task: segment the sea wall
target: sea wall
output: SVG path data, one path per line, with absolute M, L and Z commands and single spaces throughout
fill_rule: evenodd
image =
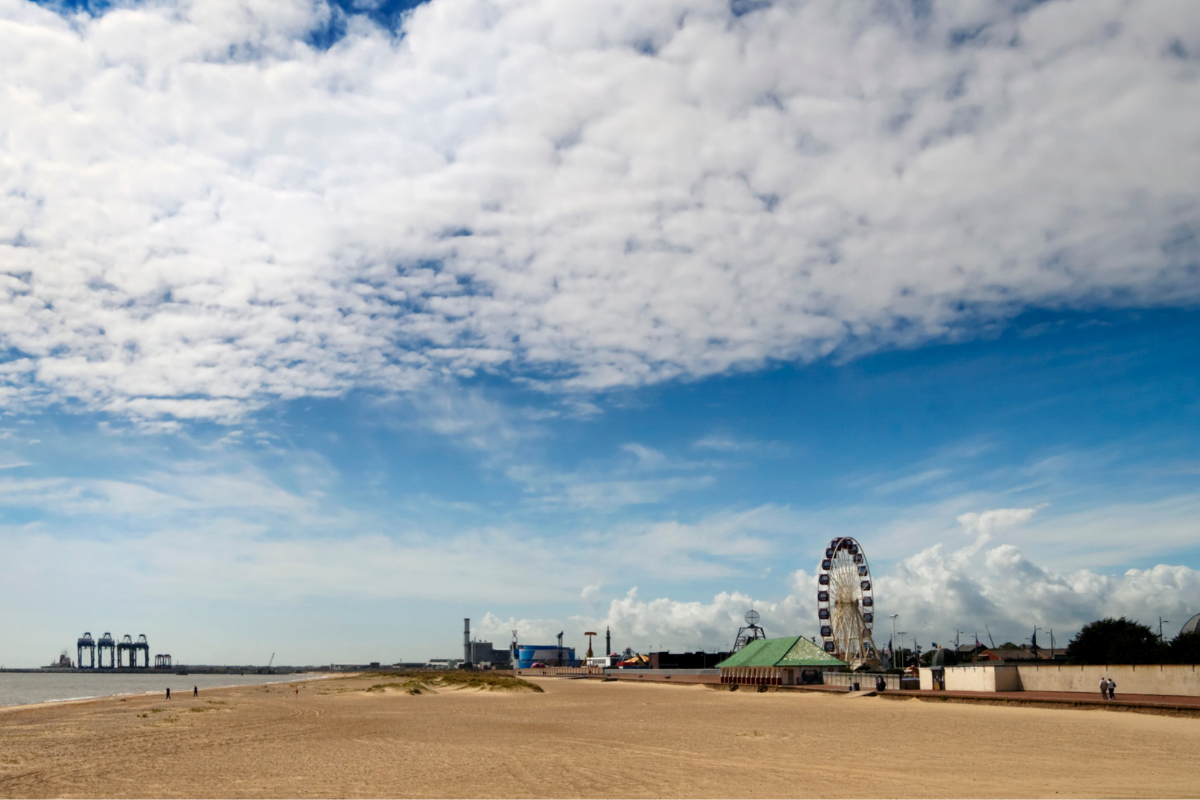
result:
M 1111 678 L 1116 684 L 1116 695 L 1131 694 L 1200 696 L 1200 671 L 1193 665 L 1022 665 L 1016 665 L 1022 689 L 1027 691 L 1088 692 L 1098 694 L 1098 685 L 1101 677 Z

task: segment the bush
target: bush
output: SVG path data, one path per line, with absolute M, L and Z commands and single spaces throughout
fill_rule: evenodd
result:
M 1183 664 L 1200 664 L 1200 631 L 1177 636 L 1167 647 L 1169 662 Z
M 1155 634 L 1149 627 L 1122 617 L 1118 619 L 1108 618 L 1090 623 L 1067 645 L 1066 656 L 1069 662 L 1077 664 L 1136 664 L 1163 663 L 1168 655 Z

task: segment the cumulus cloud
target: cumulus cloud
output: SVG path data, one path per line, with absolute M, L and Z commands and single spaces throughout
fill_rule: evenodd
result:
M 1200 572 L 1189 567 L 1160 564 L 1148 569 L 1129 569 L 1121 575 L 1102 575 L 1087 569 L 1059 572 L 1035 564 L 1016 545 L 1005 543 L 989 549 L 985 546 L 997 529 L 1023 524 L 1033 517 L 1035 509 L 1002 509 L 959 517 L 966 534 L 975 534 L 971 544 L 947 552 L 943 544 L 934 545 L 898 563 L 893 570 L 877 577 L 879 601 L 887 613 L 900 613 L 900 627 L 940 640 L 958 628 L 981 629 L 987 624 L 995 634 L 1019 640 L 1036 626 L 1055 629 L 1064 641 L 1087 622 L 1108 616 L 1125 616 L 1147 622 L 1161 616 L 1173 619 L 1191 615 L 1200 607 Z
M 496 618 L 476 630 L 503 642 L 515 626 L 524 640 L 611 627 L 621 647 L 728 648 L 746 610 L 754 607 L 770 635 L 816 634 L 816 575 L 797 568 L 785 583 L 761 577 L 764 565 L 785 574 L 815 553 L 802 514 L 780 506 L 714 514 L 690 523 L 669 519 L 572 530 L 569 536 L 547 535 L 518 526 L 461 528 L 433 535 L 416 526 L 342 509 L 322 498 L 319 481 L 302 481 L 303 489 L 286 489 L 260 472 L 234 461 L 224 470 L 181 467 L 122 480 L 2 477 L 0 501 L 17 509 L 42 511 L 36 523 L 0 527 L 0 538 L 10 575 L 0 594 L 14 604 L 51 586 L 89 587 L 99 573 L 115 585 L 136 585 L 142 597 L 255 603 L 265 597 L 293 603 L 312 598 L 379 600 L 432 599 L 471 603 Z M 1050 541 L 1057 519 L 1040 521 L 1035 508 L 1001 508 L 958 514 L 958 539 L 908 552 L 897 562 L 873 560 L 881 638 L 890 631 L 887 615 L 899 613 L 898 627 L 925 641 L 943 641 L 958 628 L 1020 641 L 1034 625 L 1054 629 L 1061 642 L 1094 618 L 1124 615 L 1147 622 L 1157 619 L 1183 620 L 1200 609 L 1200 571 L 1169 562 L 1106 574 L 1094 570 L 1046 567 L 1044 546 L 1032 557 L 1012 540 L 1029 541 L 1028 531 Z M 702 580 L 724 589 L 703 599 L 665 595 L 656 585 Z M 542 610 L 503 622 L 517 606 Z M 1137 512 L 1159 526 L 1152 507 Z
M 963 533 L 973 537 L 969 545 L 948 551 L 940 544 L 923 550 L 874 575 L 876 586 L 877 643 L 884 644 L 890 636 L 890 614 L 898 614 L 897 627 L 923 642 L 952 640 L 957 628 L 986 639 L 985 625 L 1000 643 L 1007 638 L 1020 642 L 1036 627 L 1055 630 L 1057 643 L 1066 643 L 1085 623 L 1108 616 L 1125 616 L 1148 623 L 1160 617 L 1183 621 L 1200 609 L 1200 572 L 1187 566 L 1162 564 L 1146 569 L 1130 569 L 1119 575 L 1103 575 L 1087 569 L 1059 572 L 1033 563 L 1018 547 L 1005 542 L 989 549 L 985 546 L 997 531 L 1029 523 L 1037 509 L 995 509 L 960 516 Z M 816 635 L 816 576 L 801 569 L 790 574 L 790 591 L 781 598 L 757 597 L 738 591 L 719 592 L 710 602 L 676 600 L 668 597 L 644 599 L 636 586 L 610 602 L 603 614 L 588 613 L 557 620 L 519 621 L 533 633 L 613 629 L 615 642 L 643 651 L 665 647 L 678 650 L 729 648 L 747 610 L 757 609 L 768 635 Z M 596 601 L 596 587 L 588 586 L 583 592 L 589 606 Z
M 306 43 L 331 12 L 314 0 L 161 0 L 90 16 L 60 15 L 24 0 L 0 0 L 0 293 L 0 340 L 10 355 L 1 372 L 9 402 L 69 402 L 126 416 L 232 419 L 273 398 L 339 394 L 359 385 L 397 392 L 486 370 L 556 389 L 597 390 L 958 336 L 1029 307 L 1190 304 L 1197 300 L 1200 85 L 1195 79 L 1200 27 L 1188 1 L 848 5 L 827 0 L 732 5 L 722 0 L 569 3 L 562 0 L 433 0 L 405 17 L 398 34 L 351 15 L 346 36 L 326 51 Z

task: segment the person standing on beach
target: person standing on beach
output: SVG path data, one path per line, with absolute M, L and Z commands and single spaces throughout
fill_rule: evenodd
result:
M 1101 694 L 1102 699 L 1108 699 L 1108 686 L 1106 677 L 1102 677 L 1099 683 L 1099 687 Z
M 166 690 L 166 699 L 169 700 L 171 696 L 170 693 L 170 689 L 169 686 Z
M 1107 691 L 1109 700 L 1115 700 L 1115 690 L 1116 684 L 1110 677 L 1107 681 Z
M 193 697 L 198 697 L 198 686 L 194 686 L 193 695 Z

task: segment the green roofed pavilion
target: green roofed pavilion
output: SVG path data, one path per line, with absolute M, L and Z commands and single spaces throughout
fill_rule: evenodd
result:
M 776 639 L 761 639 L 752 642 L 717 665 L 721 669 L 740 667 L 818 667 L 831 668 L 848 666 L 846 663 L 828 654 L 816 645 L 803 637 L 785 637 Z
M 721 670 L 721 683 L 760 685 L 790 685 L 798 683 L 820 682 L 819 673 L 825 670 L 846 667 L 846 663 L 828 654 L 804 637 L 786 637 L 775 639 L 764 639 L 753 641 L 716 666 Z

